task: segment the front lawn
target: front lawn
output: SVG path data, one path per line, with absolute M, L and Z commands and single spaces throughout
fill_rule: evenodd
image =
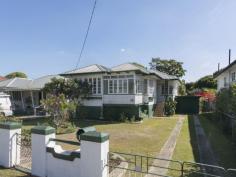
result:
M 98 121 L 87 121 L 85 120 L 79 121 L 79 126 L 82 127 L 91 126 L 95 126 L 98 131 L 105 132 L 110 134 L 110 151 L 132 153 L 145 155 L 154 156 L 158 153 L 170 134 L 175 125 L 177 121 L 177 117 L 173 117 L 171 118 L 145 119 L 143 123 L 139 124 L 125 123 L 106 123 Z M 77 141 L 75 133 L 70 133 L 72 134 L 57 135 L 57 138 L 67 140 Z M 66 148 L 70 148 L 68 145 Z

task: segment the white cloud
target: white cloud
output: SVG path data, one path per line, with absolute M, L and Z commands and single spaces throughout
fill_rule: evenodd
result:
M 125 52 L 127 50 L 123 48 L 119 50 L 122 52 Z

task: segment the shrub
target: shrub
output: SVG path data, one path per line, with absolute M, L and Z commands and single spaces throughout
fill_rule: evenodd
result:
M 176 106 L 176 101 L 174 100 L 170 97 L 168 97 L 165 102 L 165 104 L 164 108 L 165 114 L 166 116 L 170 116 L 175 114 Z

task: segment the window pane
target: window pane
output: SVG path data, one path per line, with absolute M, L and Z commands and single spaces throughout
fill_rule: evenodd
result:
M 114 80 L 114 93 L 117 93 L 117 80 Z
M 134 80 L 133 79 L 129 79 L 128 82 L 128 93 L 130 94 L 134 94 Z
M 119 91 L 117 92 L 122 93 L 122 80 L 119 80 Z
M 96 90 L 97 86 L 96 81 L 98 79 L 94 78 L 93 79 L 92 92 L 94 94 L 96 94 Z
M 101 78 L 98 78 L 98 94 L 101 94 Z
M 127 93 L 127 80 L 123 80 L 123 93 Z
M 144 86 L 143 90 L 144 88 L 144 94 L 147 94 L 147 79 L 144 79 L 144 83 L 143 88 Z
M 109 80 L 109 93 L 113 93 L 113 80 Z
M 108 80 L 104 80 L 103 82 L 104 94 L 108 94 Z

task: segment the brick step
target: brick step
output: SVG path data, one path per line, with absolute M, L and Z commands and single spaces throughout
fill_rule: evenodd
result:
M 159 104 L 158 102 L 154 111 L 154 116 L 157 117 L 163 117 L 164 115 L 164 105 L 165 103 L 164 102 L 160 102 Z

